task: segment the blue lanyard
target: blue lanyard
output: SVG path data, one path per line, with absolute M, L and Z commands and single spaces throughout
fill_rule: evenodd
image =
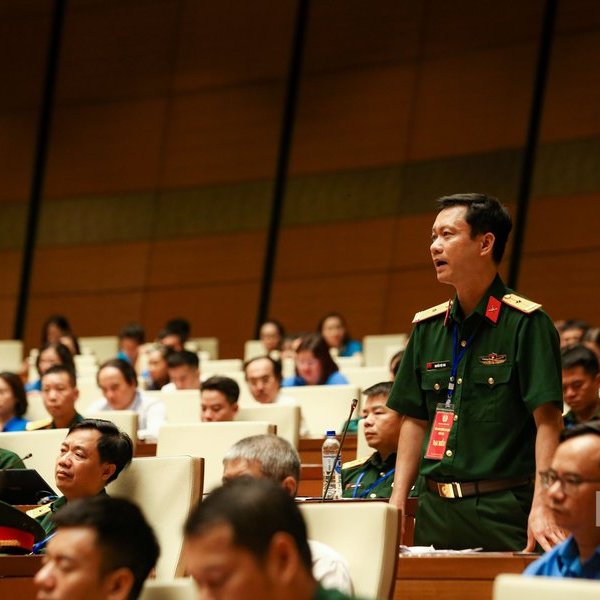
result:
M 359 497 L 364 499 L 378 484 L 382 482 L 395 472 L 395 468 L 393 468 L 380 477 L 365 490 Z M 366 471 L 360 473 L 353 491 L 353 498 L 357 498 L 358 489 Z
M 464 357 L 468 348 L 471 344 L 477 330 L 475 329 L 469 339 L 463 344 L 459 344 L 458 337 L 458 325 L 455 323 L 453 330 L 453 349 L 451 373 L 448 385 L 447 399 L 445 405 L 448 409 L 451 404 L 455 388 L 455 382 L 459 364 Z

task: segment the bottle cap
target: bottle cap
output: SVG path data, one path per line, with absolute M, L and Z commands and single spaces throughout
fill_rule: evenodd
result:
M 336 434 L 335 430 L 327 430 L 326 432 L 326 436 L 335 436 Z

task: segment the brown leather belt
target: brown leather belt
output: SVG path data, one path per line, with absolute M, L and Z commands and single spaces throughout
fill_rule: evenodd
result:
M 496 480 L 486 480 L 471 482 L 438 482 L 426 477 L 426 484 L 428 489 L 441 497 L 453 499 L 477 496 L 527 485 L 533 481 L 532 478 L 506 479 Z

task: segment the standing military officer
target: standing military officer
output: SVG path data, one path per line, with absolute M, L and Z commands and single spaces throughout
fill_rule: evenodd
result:
M 512 225 L 508 212 L 496 199 L 482 194 L 462 194 L 440 198 L 440 210 L 433 226 L 430 250 L 438 281 L 455 287 L 455 299 L 416 314 L 414 329 L 387 404 L 405 416 L 400 435 L 392 503 L 404 510 L 405 500 L 418 472 L 425 478 L 416 517 L 415 544 L 445 548 L 481 547 L 486 550 L 533 550 L 536 539 L 546 550 L 565 537 L 543 502 L 538 472 L 548 469 L 562 426 L 559 339 L 553 324 L 539 305 L 508 291 L 498 274 L 498 269 Z
M 393 383 L 385 381 L 372 386 L 364 391 L 366 398 L 362 411 L 365 427 L 365 435 L 368 445 L 376 451 L 369 456 L 353 461 L 344 464 L 342 470 L 343 497 L 358 498 L 389 498 L 392 493 L 396 460 L 396 452 L 402 417 L 395 411 L 385 406 Z

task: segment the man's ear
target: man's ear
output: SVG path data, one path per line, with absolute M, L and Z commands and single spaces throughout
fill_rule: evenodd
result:
M 122 567 L 111 572 L 103 578 L 102 586 L 105 592 L 104 597 L 108 600 L 127 600 L 134 583 L 134 576 L 130 569 Z
M 282 483 L 282 487 L 288 492 L 291 497 L 295 498 L 297 490 L 298 484 L 297 480 L 293 476 L 289 475 L 283 479 Z
M 114 463 L 110 463 L 106 462 L 102 464 L 102 478 L 105 482 L 112 477 L 112 476 L 115 472 L 117 467 Z
M 489 232 L 483 234 L 481 238 L 481 256 L 492 254 L 493 248 L 495 241 L 495 237 L 493 233 Z
M 300 567 L 300 559 L 297 547 L 292 537 L 287 532 L 277 532 L 272 538 L 267 556 L 267 574 L 272 581 L 285 585 L 289 585 L 296 576 Z

